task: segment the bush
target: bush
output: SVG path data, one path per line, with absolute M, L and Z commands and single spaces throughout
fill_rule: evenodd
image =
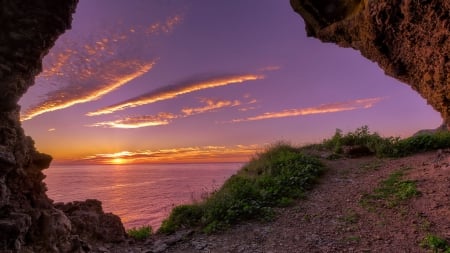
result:
M 446 240 L 442 238 L 435 235 L 430 235 L 432 234 L 428 235 L 421 241 L 420 246 L 431 250 L 434 252 L 439 252 L 450 253 L 450 247 Z
M 292 204 L 293 200 L 303 196 L 305 190 L 309 189 L 323 169 L 323 165 L 315 158 L 302 154 L 298 149 L 283 143 L 278 143 L 262 153 L 258 154 L 238 172 L 226 181 L 222 187 L 203 202 L 197 204 L 181 206 L 174 209 L 168 219 L 164 221 L 159 231 L 163 233 L 171 233 L 181 227 L 193 227 L 202 228 L 206 233 L 217 231 L 225 228 L 240 221 L 252 219 L 269 220 L 273 218 L 274 213 L 272 208 L 278 206 L 286 206 Z
M 322 142 L 322 146 L 326 149 L 332 151 L 336 154 L 342 154 L 344 146 L 360 146 L 366 148 L 379 157 L 400 157 L 422 152 L 446 148 L 450 148 L 450 132 L 446 131 L 439 131 L 432 133 L 419 134 L 405 139 L 401 139 L 398 137 L 382 137 L 377 133 L 372 133 L 367 126 L 362 126 L 353 132 L 349 132 L 345 134 L 338 128 L 332 138 L 326 139 Z
M 137 240 L 144 240 L 148 238 L 152 235 L 153 231 L 151 226 L 141 226 L 143 227 L 129 229 L 127 232 L 129 236 Z

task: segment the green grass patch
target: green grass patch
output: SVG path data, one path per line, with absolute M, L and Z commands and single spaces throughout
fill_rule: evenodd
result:
M 403 180 L 405 168 L 402 169 L 391 174 L 387 179 L 382 181 L 379 185 L 372 193 L 364 194 L 361 199 L 360 202 L 363 206 L 372 209 L 376 207 L 383 207 L 392 208 L 396 207 L 407 200 L 419 195 L 420 193 L 417 189 L 415 181 Z
M 202 202 L 190 205 L 185 205 L 174 208 L 168 219 L 163 221 L 159 232 L 166 233 L 171 233 L 181 228 L 198 228 L 208 233 L 224 229 L 238 222 L 251 219 L 268 220 L 272 219 L 274 215 L 273 207 L 282 207 L 291 205 L 295 200 L 304 196 L 304 192 L 310 188 L 324 168 L 321 162 L 316 158 L 303 154 L 299 149 L 283 143 L 279 143 L 269 148 L 264 152 L 257 155 L 239 171 L 225 182 L 223 186 Z
M 152 227 L 150 226 L 141 226 L 143 227 L 135 228 L 134 228 L 127 230 L 128 235 L 133 238 L 137 240 L 144 240 L 150 237 L 153 233 Z
M 448 242 L 445 239 L 435 235 L 429 234 L 421 241 L 420 246 L 423 248 L 428 249 L 435 253 L 442 252 L 446 253 L 450 253 L 450 246 Z
M 362 147 L 379 157 L 401 157 L 417 153 L 446 148 L 450 148 L 450 131 L 443 131 L 429 132 L 412 136 L 408 138 L 402 139 L 398 137 L 381 137 L 377 132 L 371 132 L 367 126 L 363 126 L 353 131 L 345 133 L 341 130 L 337 129 L 334 135 L 330 138 L 324 140 L 320 146 L 314 145 L 315 149 L 320 149 L 320 148 L 333 151 L 336 156 L 344 153 L 344 147 Z

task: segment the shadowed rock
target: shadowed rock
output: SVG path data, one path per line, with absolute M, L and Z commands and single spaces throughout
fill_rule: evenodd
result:
M 52 158 L 48 155 L 37 152 L 32 139 L 24 134 L 19 118 L 20 109 L 17 102 L 30 86 L 34 84 L 34 78 L 42 69 L 42 59 L 53 45 L 58 36 L 70 27 L 73 13 L 78 0 L 0 0 L 0 22 L 1 26 L 0 41 L 0 215 L 0 252 L 84 252 L 90 249 L 83 240 L 89 240 L 88 236 L 76 234 L 78 225 L 73 225 L 64 212 L 55 208 L 50 200 L 46 195 L 46 187 L 42 180 L 46 177 L 41 171 L 49 167 Z M 108 226 L 101 231 L 105 234 L 112 233 L 118 238 L 126 236 L 124 229 L 118 229 L 121 219 L 111 214 L 104 214 L 99 204 L 97 207 L 98 227 L 101 223 L 117 225 L 114 232 L 107 231 Z
M 450 126 L 450 1 L 432 0 L 416 1 L 408 0 L 291 0 L 291 6 L 304 18 L 308 35 L 315 37 L 324 42 L 331 42 L 343 47 L 350 47 L 360 51 L 363 56 L 375 62 L 389 75 L 409 85 L 424 97 L 433 108 L 440 112 L 447 125 Z

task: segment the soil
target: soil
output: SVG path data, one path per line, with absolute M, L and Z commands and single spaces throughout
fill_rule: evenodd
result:
M 109 252 L 220 252 L 263 252 L 267 253 L 290 252 L 431 252 L 419 245 L 424 237 L 431 234 L 450 240 L 450 150 L 440 150 L 397 159 L 381 159 L 374 157 L 366 157 L 354 159 L 324 160 L 328 168 L 315 187 L 307 195 L 306 199 L 300 200 L 293 206 L 276 210 L 276 218 L 269 222 L 259 222 L 255 221 L 237 225 L 224 232 L 211 235 L 188 231 L 183 231 L 171 236 L 156 235 L 144 243 L 133 243 L 122 249 L 108 249 Z M 360 200 L 364 194 L 372 193 L 391 173 L 404 169 L 403 180 L 414 181 L 420 194 L 394 207 L 382 206 L 368 207 L 361 204 Z

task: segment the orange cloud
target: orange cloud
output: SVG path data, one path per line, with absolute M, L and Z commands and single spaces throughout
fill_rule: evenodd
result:
M 25 108 L 21 120 L 27 120 L 44 113 L 67 108 L 76 104 L 84 103 L 99 99 L 104 95 L 120 87 L 130 81 L 148 72 L 154 66 L 156 57 L 148 49 L 153 37 L 162 34 L 166 34 L 174 30 L 177 25 L 181 24 L 183 19 L 180 14 L 168 17 L 165 21 L 132 28 L 116 25 L 112 27 L 105 27 L 102 32 L 89 37 L 83 40 L 82 38 L 76 41 L 64 35 L 58 40 L 55 46 L 43 61 L 43 71 L 36 79 L 37 86 L 44 87 L 49 91 L 42 102 L 29 108 Z
M 207 105 L 202 107 L 190 108 L 186 108 L 182 109 L 182 111 L 185 115 L 189 116 L 193 115 L 207 112 L 216 110 L 221 108 L 238 106 L 241 105 L 241 102 L 237 100 L 232 101 L 228 100 L 205 99 L 204 99 L 200 100 Z
M 146 163 L 173 163 L 206 162 L 239 162 L 248 161 L 248 159 L 263 148 L 259 145 L 236 145 L 234 146 L 214 146 L 188 147 L 167 149 L 136 151 L 123 151 L 115 153 L 97 154 L 83 158 L 80 162 L 86 163 L 103 164 Z
M 87 126 L 96 127 L 119 128 L 128 128 L 128 129 L 145 127 L 166 125 L 170 124 L 173 119 L 184 118 L 194 115 L 215 111 L 223 108 L 232 107 L 243 105 L 247 105 L 256 103 L 257 102 L 254 98 L 247 102 L 242 102 L 238 100 L 224 100 L 207 98 L 203 98 L 199 100 L 206 105 L 199 107 L 194 107 L 186 108 L 182 109 L 180 114 L 176 115 L 171 113 L 163 112 L 159 113 L 156 115 L 149 115 L 129 117 L 122 119 L 110 121 L 101 122 L 89 125 Z M 247 95 L 243 98 L 250 99 Z M 244 109 L 240 108 L 239 110 Z
M 154 66 L 155 62 L 143 62 L 136 60 L 129 61 L 113 61 L 95 70 L 82 72 L 80 74 L 79 79 L 82 83 L 75 83 L 62 89 L 51 92 L 47 95 L 47 99 L 41 103 L 25 111 L 21 116 L 22 121 L 31 119 L 44 113 L 67 108 L 76 104 L 84 103 L 96 100 L 136 78 L 146 73 Z
M 173 119 L 177 118 L 179 116 L 169 113 L 160 113 L 155 116 L 149 115 L 133 117 L 129 117 L 113 121 L 109 121 L 96 123 L 88 126 L 98 127 L 119 128 L 123 128 L 128 129 L 146 127 L 150 126 L 154 126 L 167 125 Z
M 290 109 L 277 112 L 267 112 L 260 115 L 250 117 L 242 119 L 235 119 L 231 121 L 232 123 L 250 121 L 279 118 L 291 117 L 307 115 L 316 114 L 330 113 L 360 109 L 364 109 L 369 108 L 385 98 L 379 97 L 375 98 L 360 99 L 351 101 L 335 103 L 328 104 L 324 104 L 316 107 L 303 108 L 295 109 Z
M 255 80 L 264 79 L 264 75 L 247 74 L 245 75 L 236 75 L 221 77 L 211 78 L 199 81 L 184 82 L 179 84 L 173 85 L 156 90 L 132 99 L 89 113 L 86 115 L 93 116 L 107 114 L 126 109 L 153 103 L 174 98 L 181 95 L 201 90 L 213 88 Z
M 148 34 L 153 34 L 161 32 L 165 33 L 169 33 L 172 32 L 175 27 L 183 21 L 183 16 L 179 14 L 173 16 L 171 16 L 166 19 L 164 23 L 158 22 L 152 24 L 145 29 L 145 33 Z

